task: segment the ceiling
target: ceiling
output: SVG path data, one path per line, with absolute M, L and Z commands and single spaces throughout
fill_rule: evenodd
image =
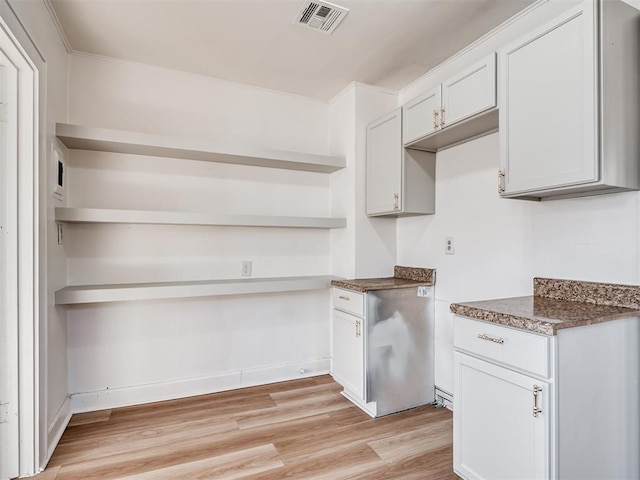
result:
M 50 0 L 71 50 L 164 67 L 325 100 L 329 100 L 353 80 L 398 91 L 453 54 L 529 5 L 534 0 L 339 0 L 335 2 L 351 11 L 331 36 L 293 24 L 302 4 L 302 0 Z

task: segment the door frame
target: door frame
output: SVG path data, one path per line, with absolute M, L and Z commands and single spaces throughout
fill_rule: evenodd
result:
M 21 45 L 29 43 L 27 38 L 21 43 L 13 32 L 20 34 L 24 32 L 9 4 L 4 0 L 0 4 L 0 49 L 18 71 L 17 92 L 15 151 L 15 168 L 11 169 L 11 177 L 7 180 L 17 186 L 9 194 L 13 195 L 14 207 L 9 216 L 14 218 L 11 237 L 15 246 L 9 253 L 15 255 L 15 267 L 17 271 L 17 282 L 8 292 L 15 307 L 11 320 L 17 323 L 17 329 L 11 341 L 16 343 L 18 364 L 8 366 L 17 371 L 18 387 L 18 404 L 15 409 L 19 421 L 17 450 L 19 475 L 24 477 L 39 472 L 40 436 L 40 382 L 39 327 L 40 316 L 39 197 L 39 164 L 40 132 L 39 70 Z

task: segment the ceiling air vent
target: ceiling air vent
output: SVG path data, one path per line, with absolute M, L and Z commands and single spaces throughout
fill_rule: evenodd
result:
M 309 28 L 320 31 L 327 34 L 331 34 L 346 16 L 350 10 L 331 3 L 317 0 L 312 0 L 304 3 L 294 23 Z

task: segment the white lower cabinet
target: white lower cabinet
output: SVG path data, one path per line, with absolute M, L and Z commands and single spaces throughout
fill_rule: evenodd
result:
M 549 383 L 456 351 L 454 355 L 454 365 L 456 378 L 454 400 L 455 409 L 454 426 L 454 462 L 456 472 L 465 478 L 474 479 L 548 479 L 550 425 L 549 420 Z
M 551 477 L 550 466 L 553 408 L 550 395 L 553 387 L 550 337 L 457 316 L 454 323 L 454 470 L 465 479 L 546 479 Z
M 364 404 L 366 396 L 365 359 L 365 337 L 364 333 L 365 321 L 365 294 L 339 288 L 332 288 L 332 295 L 332 343 L 333 358 L 332 369 L 332 374 L 336 382 L 343 386 L 348 397 L 357 402 Z
M 640 478 L 640 383 L 640 318 L 634 317 L 558 330 L 557 335 L 549 336 L 456 315 L 454 325 L 454 471 L 464 479 L 525 479 L 600 480 Z
M 333 373 L 334 379 L 353 395 L 364 402 L 365 371 L 364 364 L 364 337 L 362 333 L 363 319 L 348 313 L 334 309 L 332 316 Z

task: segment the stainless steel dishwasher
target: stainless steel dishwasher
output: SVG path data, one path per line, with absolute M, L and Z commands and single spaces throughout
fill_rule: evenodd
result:
M 435 397 L 434 382 L 434 319 L 435 313 L 434 286 L 414 287 L 367 291 L 365 298 L 366 303 L 365 356 L 365 370 L 366 374 L 365 399 L 370 406 L 374 416 L 381 416 L 433 402 Z

